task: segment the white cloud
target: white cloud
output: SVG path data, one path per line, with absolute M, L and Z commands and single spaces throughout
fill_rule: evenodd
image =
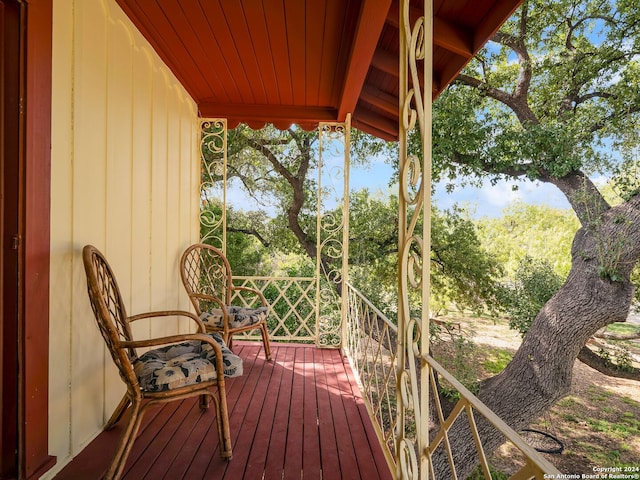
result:
M 546 205 L 556 208 L 571 208 L 561 192 L 553 185 L 536 182 L 524 182 L 502 181 L 494 185 L 487 181 L 479 187 L 459 186 L 451 193 L 446 192 L 444 183 L 436 184 L 434 199 L 439 208 L 444 209 L 450 208 L 455 204 L 467 207 L 472 215 L 477 218 L 485 216 L 496 217 L 501 215 L 504 209 L 510 204 L 516 201 L 521 201 L 525 203 L 540 205 Z M 515 184 L 518 188 L 516 190 L 512 189 Z

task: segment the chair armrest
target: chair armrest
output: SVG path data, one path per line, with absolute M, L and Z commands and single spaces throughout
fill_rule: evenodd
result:
M 128 322 L 133 322 L 142 319 L 158 317 L 177 316 L 185 317 L 189 318 L 195 322 L 198 326 L 198 332 L 203 333 L 206 331 L 205 327 L 203 323 L 199 317 L 192 313 L 187 311 L 175 310 L 168 310 L 166 311 L 161 311 L 147 312 L 135 315 L 128 317 Z
M 226 336 L 229 329 L 229 319 L 227 310 L 226 306 L 222 300 L 215 296 L 211 295 L 197 293 L 193 293 L 189 295 L 193 304 L 196 305 L 199 300 L 216 304 L 220 310 L 222 315 L 223 323 L 223 330 Z M 202 310 L 199 305 L 195 308 L 203 313 L 210 311 L 210 309 Z
M 210 344 L 214 350 L 217 357 L 222 358 L 222 353 L 221 348 L 217 341 L 213 339 L 210 335 L 201 333 L 196 333 L 194 334 L 187 334 L 173 335 L 142 340 L 124 341 L 120 342 L 120 346 L 124 348 L 134 348 L 151 347 L 183 342 L 188 341 L 201 341 Z
M 232 286 L 231 289 L 232 290 L 246 291 L 255 294 L 260 300 L 263 307 L 264 307 L 268 306 L 266 300 L 266 299 L 263 294 L 259 291 L 255 289 L 249 287 L 237 286 Z
M 218 305 L 219 308 L 224 309 L 225 305 L 223 301 L 217 297 L 212 295 L 197 293 L 192 293 L 194 294 L 190 294 L 190 297 L 193 301 L 193 299 L 206 301 L 208 302 L 212 302 Z

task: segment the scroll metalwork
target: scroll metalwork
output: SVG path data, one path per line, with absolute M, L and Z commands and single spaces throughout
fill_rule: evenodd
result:
M 341 347 L 344 336 L 344 323 L 343 318 L 347 307 L 347 300 L 344 294 L 344 283 L 347 279 L 348 239 L 349 170 L 350 118 L 344 123 L 320 123 L 319 128 L 318 190 L 317 211 L 317 259 L 316 270 L 318 279 L 317 290 L 317 302 L 318 320 L 316 325 L 317 345 L 323 347 Z
M 402 0 L 400 6 L 400 105 L 399 146 L 400 184 L 399 219 L 399 255 L 398 356 L 396 369 L 398 389 L 398 420 L 396 426 L 396 478 L 429 478 L 429 458 L 424 454 L 428 441 L 428 409 L 429 393 L 428 370 L 421 358 L 428 353 L 428 336 L 421 332 L 429 332 L 429 274 L 430 252 L 431 125 L 432 19 L 432 3 L 428 0 L 423 1 L 423 15 L 411 25 L 410 18 L 410 0 Z M 419 136 L 422 151 L 409 153 L 408 144 L 409 135 Z M 424 84 L 419 82 L 420 75 L 419 68 L 423 69 Z M 412 304 L 411 299 L 419 298 Z
M 201 239 L 202 243 L 208 243 L 225 250 L 226 242 L 226 193 L 227 143 L 227 119 L 202 119 L 200 123 L 200 151 L 201 165 L 200 200 L 201 204 L 200 213 L 200 223 Z

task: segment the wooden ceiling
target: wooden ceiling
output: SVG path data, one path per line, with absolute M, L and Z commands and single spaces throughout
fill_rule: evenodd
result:
M 280 129 L 295 123 L 305 128 L 313 128 L 321 121 L 344 121 L 348 113 L 352 113 L 352 126 L 387 140 L 396 140 L 398 135 L 398 48 L 399 41 L 398 0 L 116 0 L 198 104 L 201 117 L 227 117 L 230 129 L 243 122 L 257 129 L 270 122 Z M 452 81 L 463 67 L 513 12 L 523 0 L 434 0 L 434 99 Z M 412 0 L 412 19 L 417 19 L 420 0 Z

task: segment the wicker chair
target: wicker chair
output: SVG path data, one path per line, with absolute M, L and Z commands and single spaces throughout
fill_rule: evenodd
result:
M 181 278 L 190 299 L 197 313 L 209 332 L 220 332 L 231 349 L 234 334 L 260 328 L 267 360 L 271 360 L 271 352 L 266 321 L 268 310 L 266 299 L 260 291 L 246 287 L 237 287 L 232 284 L 232 273 L 230 265 L 222 251 L 212 246 L 204 244 L 194 244 L 183 253 L 180 264 Z M 233 291 L 244 291 L 255 295 L 254 299 L 259 300 L 261 307 L 251 308 L 247 306 L 235 306 L 231 305 Z
M 112 428 L 121 418 L 127 409 L 131 407 L 130 415 L 104 478 L 108 480 L 120 478 L 139 429 L 143 415 L 148 408 L 157 404 L 199 396 L 201 409 L 207 409 L 212 399 L 215 406 L 221 456 L 230 460 L 232 453 L 225 388 L 224 363 L 232 353 L 222 342 L 222 338 L 206 334 L 203 322 L 190 312 L 176 311 L 151 312 L 128 317 L 114 274 L 104 257 L 94 246 L 88 245 L 83 248 L 83 259 L 87 280 L 90 302 L 100 330 L 113 359 L 126 386 L 126 393 L 106 425 L 105 430 Z M 175 335 L 144 340 L 134 340 L 129 323 L 145 318 L 183 316 L 193 319 L 200 333 Z M 155 347 L 139 356 L 137 348 Z

